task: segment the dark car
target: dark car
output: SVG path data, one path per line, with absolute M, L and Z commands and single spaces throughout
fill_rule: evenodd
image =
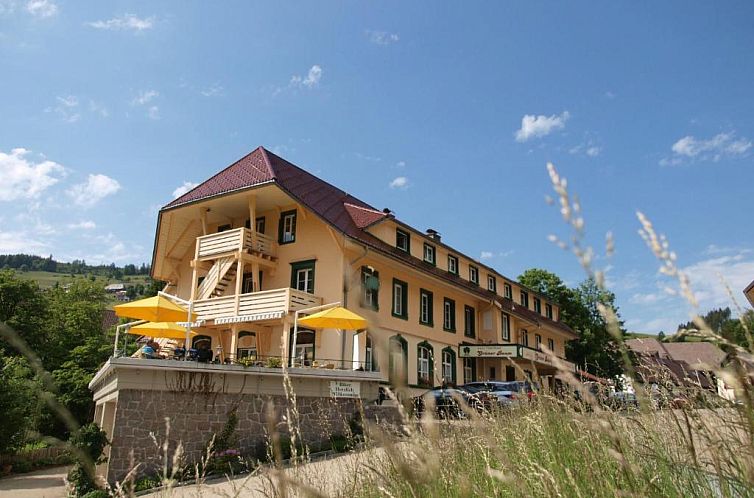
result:
M 462 404 L 480 411 L 486 409 L 490 404 L 489 396 L 485 393 L 470 393 L 461 389 L 449 388 L 436 388 L 430 390 L 419 396 L 413 398 L 413 402 L 415 414 L 420 415 L 424 412 L 428 404 L 434 402 L 435 410 L 436 415 L 440 418 L 462 418 L 465 414 Z
M 539 386 L 535 383 L 528 381 L 511 381 L 503 383 L 514 393 L 514 399 L 521 399 L 526 398 L 530 400 L 536 397 L 537 391 L 539 390 Z

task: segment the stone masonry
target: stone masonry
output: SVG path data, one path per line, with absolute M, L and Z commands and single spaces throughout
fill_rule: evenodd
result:
M 123 478 L 131 469 L 134 463 L 139 464 L 138 475 L 161 472 L 164 457 L 161 447 L 168 440 L 168 461 L 171 462 L 179 441 L 183 445 L 184 463 L 198 462 L 206 453 L 209 441 L 223 430 L 231 411 L 236 410 L 238 421 L 236 432 L 238 450 L 245 455 L 260 455 L 268 443 L 270 431 L 277 431 L 284 437 L 289 437 L 286 408 L 290 405 L 285 396 L 248 393 L 191 392 L 125 389 L 119 391 L 109 459 L 108 481 L 114 482 Z M 360 399 L 313 397 L 297 397 L 296 402 L 301 438 L 305 444 L 315 447 L 328 441 L 331 435 L 345 435 L 349 429 L 349 423 L 359 410 Z

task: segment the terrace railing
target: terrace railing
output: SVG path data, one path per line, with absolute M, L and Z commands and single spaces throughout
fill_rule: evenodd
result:
M 250 229 L 244 228 L 238 228 L 221 232 L 201 236 L 197 238 L 197 257 L 201 259 L 236 252 L 240 250 L 251 250 L 268 256 L 275 257 L 277 252 L 277 242 L 272 237 L 259 233 L 253 233 Z

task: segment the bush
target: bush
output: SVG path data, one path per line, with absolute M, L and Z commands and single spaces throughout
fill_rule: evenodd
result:
M 144 476 L 136 481 L 134 487 L 134 492 L 139 492 L 157 488 L 161 485 L 161 481 L 159 477 L 153 476 Z
M 104 490 L 98 489 L 89 492 L 82 496 L 82 498 L 109 498 L 110 494 L 106 491 Z
M 280 358 L 275 357 L 271 357 L 266 360 L 266 367 L 269 368 L 281 368 L 282 366 L 282 362 Z
M 101 456 L 104 449 L 108 443 L 105 432 L 100 429 L 95 423 L 90 423 L 80 428 L 70 439 L 70 444 L 77 450 L 74 455 L 76 462 L 74 466 L 68 474 L 68 481 L 73 489 L 73 495 L 80 497 L 97 490 L 97 486 L 94 479 L 95 475 L 95 465 L 102 462 Z

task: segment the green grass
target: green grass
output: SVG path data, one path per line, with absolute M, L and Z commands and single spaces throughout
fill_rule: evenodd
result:
M 16 275 L 20 278 L 36 281 L 41 288 L 49 288 L 55 286 L 55 284 L 64 285 L 79 279 L 89 279 L 88 275 L 75 275 L 73 278 L 70 274 L 41 271 L 32 271 L 22 272 L 17 270 Z M 106 285 L 114 283 L 124 283 L 128 285 L 142 284 L 146 285 L 149 279 L 147 275 L 137 275 L 135 276 L 125 276 L 120 279 L 109 278 L 102 276 L 95 276 L 96 281 Z

